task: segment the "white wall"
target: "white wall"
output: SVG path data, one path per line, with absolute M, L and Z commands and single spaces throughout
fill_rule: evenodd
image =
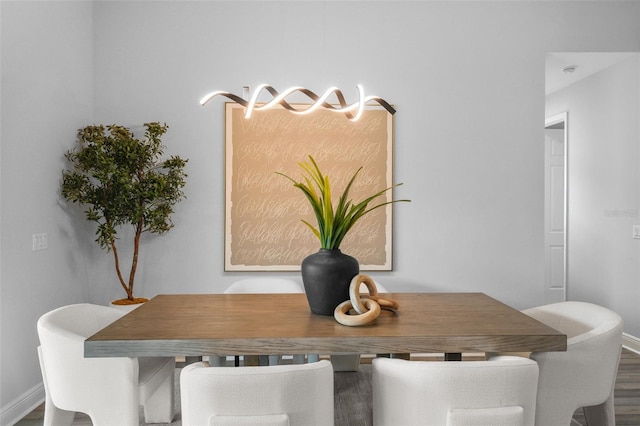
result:
M 113 274 L 112 258 L 93 245 L 93 229 L 55 203 L 62 152 L 73 144 L 74 130 L 90 121 L 138 126 L 149 120 L 167 121 L 171 128 L 164 139 L 169 151 L 189 158 L 187 199 L 176 208 L 175 227 L 169 234 L 144 240 L 137 293 L 144 295 L 184 292 L 220 292 L 233 280 L 250 274 L 223 273 L 224 168 L 222 99 L 202 109 L 197 103 L 201 96 L 216 88 L 241 92 L 241 86 L 268 82 L 279 88 L 300 84 L 320 92 L 332 84 L 345 89 L 348 99 L 354 99 L 356 82 L 395 104 L 395 181 L 405 183 L 397 195 L 414 201 L 394 208 L 394 272 L 374 274 L 390 291 L 482 291 L 520 309 L 542 303 L 544 291 L 543 192 L 544 60 L 549 51 L 639 51 L 640 8 L 638 2 L 402 2 L 235 2 L 179 1 L 99 2 L 93 3 L 93 48 L 90 44 L 91 20 L 80 21 L 89 27 L 80 30 L 67 12 L 88 13 L 83 2 L 46 2 L 61 19 L 33 23 L 34 7 L 13 4 L 2 9 L 3 126 L 8 113 L 19 116 L 2 134 L 2 274 L 3 374 L 14 376 L 15 387 L 0 400 L 4 407 L 37 383 L 35 320 L 46 304 L 66 304 L 81 299 L 102 304 L 121 295 Z M 23 36 L 38 41 L 34 49 L 56 53 L 44 66 L 62 80 L 48 89 L 46 100 L 66 99 L 80 103 L 47 116 L 59 132 L 54 139 L 49 125 L 25 106 L 22 116 L 19 93 L 11 94 L 6 104 L 19 104 L 6 112 L 5 101 L 6 46 L 25 71 L 13 78 L 26 87 L 38 71 L 29 66 L 26 53 L 15 45 Z M 32 131 L 31 146 L 46 150 L 45 179 L 19 180 L 25 170 L 5 170 L 5 165 L 37 153 L 25 151 L 4 135 Z M 64 228 L 46 253 L 30 253 L 30 234 Z M 47 300 L 21 314 L 4 308 L 22 303 L 19 290 Z M 52 201 L 33 217 L 13 205 L 33 197 Z M 40 270 L 51 278 L 44 287 L 35 279 L 17 279 L 23 274 Z M 3 353 L 18 332 L 27 339 L 24 347 Z M 86 79 L 93 77 L 93 101 L 86 109 L 79 106 L 92 95 Z M 73 44 L 58 42 L 56 38 L 81 34 Z M 86 72 L 85 62 L 93 52 L 93 74 Z M 36 256 L 45 256 L 48 266 L 36 267 Z M 7 250 L 27 246 L 14 258 Z M 16 324 L 10 335 L 5 333 L 7 323 Z M 82 287 L 87 294 L 73 293 L 73 286 Z M 5 211 L 14 217 L 12 225 L 5 221 Z M 70 61 L 83 64 L 67 70 Z M 28 106 L 40 104 L 31 95 Z M 14 287 L 5 297 L 7 282 Z M 64 252 L 64 262 L 54 256 Z M 71 232 L 72 215 L 77 229 Z M 65 91 L 79 90 L 78 97 Z
M 189 291 L 221 292 L 237 275 L 223 273 L 223 130 L 222 99 L 202 109 L 196 101 L 211 89 L 241 90 L 241 86 L 269 82 L 280 88 L 300 84 L 320 91 L 332 84 L 353 91 L 357 81 L 396 105 L 395 180 L 404 183 L 399 195 L 414 201 L 395 207 L 395 271 L 380 277 L 393 290 L 482 290 L 520 308 L 542 300 L 544 275 L 542 221 L 543 214 L 542 123 L 544 119 L 544 54 L 551 50 L 633 50 L 637 44 L 637 3 L 606 3 L 345 2 L 188 2 L 106 2 L 96 4 L 96 71 L 95 112 L 97 121 L 136 124 L 148 120 L 164 120 L 172 126 L 165 140 L 171 150 L 190 158 L 187 200 L 177 208 L 175 230 L 145 246 L 145 259 L 172 256 L 160 265 L 148 262 L 141 268 L 140 290 L 147 293 Z M 91 294 L 94 301 L 108 300 L 110 259 L 106 259 Z
M 2 113 L 1 120 L 1 186 L 2 208 L 1 212 L 0 321 L 1 340 L 0 389 L 1 424 L 6 424 L 10 419 L 42 398 L 41 376 L 37 359 L 36 321 L 42 313 L 62 305 L 86 300 L 86 264 L 80 255 L 85 245 L 72 228 L 72 220 L 58 200 L 58 186 L 64 164 L 63 154 L 75 140 L 75 131 L 92 118 L 92 4 L 79 2 L 1 2 L 2 73 L 1 88 Z M 32 252 L 32 233 L 48 233 L 49 250 Z M 89 234 L 84 230 L 83 237 Z
M 568 110 L 569 135 L 568 178 L 569 197 L 568 234 L 568 299 L 593 302 L 609 307 L 622 315 L 625 321 L 625 332 L 640 337 L 640 240 L 632 239 L 632 226 L 640 224 L 640 137 L 638 119 L 640 115 L 640 59 L 635 56 L 549 96 L 547 100 L 548 116 Z

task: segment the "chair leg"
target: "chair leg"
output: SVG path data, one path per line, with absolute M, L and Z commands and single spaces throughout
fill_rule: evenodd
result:
M 615 379 L 614 379 L 609 396 L 603 403 L 595 406 L 583 407 L 583 411 L 585 416 L 585 420 L 588 426 L 615 426 L 615 408 L 614 399 Z M 620 346 L 619 351 L 618 358 L 615 371 L 618 371 L 621 353 L 622 351 L 622 346 Z
M 171 423 L 174 417 L 174 407 L 175 403 L 174 398 L 174 386 L 175 376 L 171 373 L 147 401 L 144 402 L 144 415 L 146 423 Z
M 595 406 L 583 407 L 583 410 L 587 426 L 615 426 L 615 412 L 613 391 L 604 403 Z
M 71 426 L 74 420 L 75 412 L 63 410 L 56 407 L 51 400 L 47 394 L 45 400 L 45 406 L 43 426 Z
M 358 371 L 360 360 L 360 354 L 346 354 L 342 355 L 330 355 L 332 365 L 335 372 L 354 372 Z
M 70 426 L 73 422 L 76 412 L 63 410 L 55 406 L 49 395 L 48 382 L 47 376 L 43 360 L 42 347 L 38 345 L 37 349 L 40 366 L 43 379 L 43 383 L 45 391 L 45 409 L 43 425 L 46 426 Z

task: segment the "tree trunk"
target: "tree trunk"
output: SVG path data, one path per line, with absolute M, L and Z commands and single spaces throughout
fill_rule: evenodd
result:
M 110 241 L 112 252 L 113 250 L 116 271 L 119 281 L 121 285 L 127 294 L 127 299 L 133 300 L 133 295 L 126 284 L 121 273 L 119 262 L 118 252 L 115 244 L 115 240 L 113 239 Z
M 133 291 L 135 274 L 137 269 L 138 258 L 140 239 L 142 233 L 143 227 L 143 221 L 141 218 L 135 228 L 134 249 L 131 269 L 129 279 L 129 289 L 128 296 L 129 294 L 129 299 L 133 300 Z

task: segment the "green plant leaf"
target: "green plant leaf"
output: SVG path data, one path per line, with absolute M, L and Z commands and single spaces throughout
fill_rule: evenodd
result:
M 361 218 L 375 209 L 397 202 L 410 202 L 406 199 L 386 201 L 369 208 L 369 205 L 373 200 L 381 196 L 390 190 L 403 184 L 396 184 L 382 190 L 356 203 L 349 199 L 349 193 L 357 177 L 363 168 L 361 167 L 354 173 L 339 198 L 337 206 L 333 208 L 331 187 L 329 177 L 323 174 L 313 157 L 309 156 L 309 162 L 302 162 L 298 163 L 304 172 L 303 181 L 298 181 L 280 172 L 276 173 L 290 180 L 296 188 L 300 189 L 309 201 L 317 221 L 317 228 L 305 220 L 301 221 L 309 227 L 319 240 L 322 248 L 331 249 L 338 249 L 343 240 L 349 231 L 357 222 Z

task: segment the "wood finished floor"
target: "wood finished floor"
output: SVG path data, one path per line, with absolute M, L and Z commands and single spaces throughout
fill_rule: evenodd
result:
M 357 373 L 351 372 L 335 373 L 335 426 L 368 426 L 372 424 L 371 411 L 371 370 L 370 359 L 363 357 L 362 363 Z M 615 387 L 615 399 L 616 425 L 623 426 L 640 426 L 640 355 L 627 350 L 623 349 Z M 42 426 L 44 409 L 40 406 L 22 420 L 17 423 L 18 426 Z M 73 426 L 90 426 L 91 422 L 87 416 L 82 414 L 77 414 Z M 577 410 L 571 426 L 585 425 L 581 410 Z M 177 389 L 176 405 L 177 409 L 176 419 L 170 426 L 181 426 L 179 411 L 179 389 Z M 442 360 L 436 357 L 429 357 L 430 360 Z M 465 357 L 464 359 L 475 359 L 472 357 Z M 142 421 L 140 425 L 148 425 Z M 180 384 L 178 379 L 175 384 Z M 177 375 L 180 369 L 176 369 Z

